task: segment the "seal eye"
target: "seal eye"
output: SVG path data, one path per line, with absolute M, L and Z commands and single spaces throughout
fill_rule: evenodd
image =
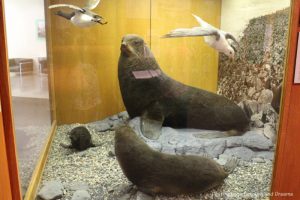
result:
M 141 43 L 141 41 L 135 41 L 132 43 L 136 46 L 140 45 Z

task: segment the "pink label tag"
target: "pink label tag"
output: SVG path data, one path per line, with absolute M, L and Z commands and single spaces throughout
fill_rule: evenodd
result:
M 136 80 L 137 79 L 148 79 L 152 78 L 157 77 L 160 75 L 161 75 L 161 71 L 158 69 L 156 70 L 148 70 L 134 71 L 132 72 Z

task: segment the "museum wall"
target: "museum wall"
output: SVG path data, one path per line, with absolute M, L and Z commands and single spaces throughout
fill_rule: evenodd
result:
M 120 93 L 117 75 L 118 59 L 120 51 L 120 44 L 122 36 L 129 33 L 135 33 L 141 35 L 152 49 L 162 69 L 170 76 L 184 83 L 212 91 L 216 91 L 217 85 L 217 74 L 218 54 L 204 43 L 203 38 L 162 39 L 161 36 L 175 28 L 198 26 L 191 13 L 197 14 L 215 26 L 219 26 L 220 22 L 221 1 L 193 0 L 187 1 L 175 0 L 171 3 L 161 0 L 153 0 L 150 10 L 150 0 L 111 0 L 102 2 L 94 11 L 101 14 L 108 22 L 105 26 L 98 25 L 88 28 L 82 28 L 76 27 L 68 21 L 48 11 L 47 16 L 48 50 L 49 62 L 53 76 L 53 86 L 55 105 L 56 117 L 58 124 L 72 123 L 76 122 L 83 123 L 99 120 L 116 113 L 125 110 Z M 83 6 L 82 1 L 76 0 L 72 4 Z M 51 4 L 62 3 L 62 1 L 51 1 Z
M 217 87 L 218 67 L 218 53 L 212 48 L 205 43 L 203 37 L 195 37 L 175 38 L 161 39 L 161 36 L 174 29 L 179 28 L 188 28 L 198 26 L 200 26 L 191 13 L 197 15 L 216 27 L 220 27 L 221 0 L 208 1 L 206 0 L 191 0 L 187 1 L 177 0 L 168 1 L 158 0 L 152 0 L 151 19 L 152 24 L 151 29 L 151 36 L 152 49 L 160 65 L 165 72 L 173 78 L 186 84 L 214 92 L 216 92 Z
M 265 1 L 257 0 L 249 0 L 245 1 L 237 0 L 223 0 L 222 3 L 221 28 L 226 31 L 230 32 L 237 37 L 240 37 L 250 20 L 255 17 L 270 14 L 274 12 L 274 10 L 280 10 L 286 8 L 290 6 L 290 0 L 263 0 Z
M 45 38 L 39 38 L 37 32 L 37 23 L 40 21 L 44 21 L 44 5 L 43 1 L 39 0 L 30 0 L 24 1 L 14 0 L 5 1 L 6 21 L 6 26 L 8 50 L 8 54 L 9 58 L 29 58 L 46 57 L 46 45 Z

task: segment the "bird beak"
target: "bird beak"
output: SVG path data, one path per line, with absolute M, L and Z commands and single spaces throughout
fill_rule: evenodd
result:
M 101 17 L 97 19 L 95 19 L 91 20 L 102 25 L 109 23 L 107 21 L 103 21 L 103 18 Z

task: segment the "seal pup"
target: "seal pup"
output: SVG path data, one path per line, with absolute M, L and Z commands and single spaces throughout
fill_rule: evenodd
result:
M 79 151 L 82 151 L 87 149 L 91 147 L 95 147 L 95 146 L 92 142 L 91 134 L 87 128 L 83 126 L 79 126 L 71 130 L 70 135 L 71 144 L 69 145 L 68 145 L 61 143 L 60 145 L 65 148 L 73 148 Z
M 90 0 L 86 7 L 82 8 L 79 7 L 74 5 L 68 4 L 56 4 L 49 6 L 49 9 L 66 7 L 75 11 L 68 13 L 63 12 L 60 10 L 55 13 L 55 14 L 66 19 L 70 21 L 75 25 L 79 27 L 88 27 L 96 24 L 100 24 L 103 25 L 108 23 L 105 21 L 103 21 L 103 17 L 91 11 L 92 10 L 97 7 L 100 2 L 100 0 Z
M 122 41 L 118 67 L 118 76 L 120 88 L 124 104 L 131 119 L 141 115 L 141 129 L 144 136 L 151 139 L 157 139 L 160 135 L 162 125 L 177 128 L 191 128 L 226 131 L 221 137 L 240 134 L 249 126 L 249 119 L 241 108 L 233 102 L 226 98 L 217 94 L 183 84 L 167 76 L 160 68 L 150 49 L 149 49 L 140 36 L 130 34 L 123 37 Z
M 172 155 L 159 152 L 152 149 L 140 139 L 130 126 L 122 126 L 117 129 L 115 133 L 115 151 L 117 159 L 122 170 L 125 175 L 131 182 L 137 186 L 140 191 L 152 195 L 158 194 L 173 195 L 199 193 L 204 192 L 221 184 L 226 177 L 234 170 L 238 163 L 236 159 L 232 159 L 227 162 L 224 168 L 215 161 L 214 160 L 204 156 L 180 155 Z
M 197 21 L 200 25 L 200 27 L 186 28 L 179 28 L 171 31 L 167 34 L 163 36 L 164 38 L 179 37 L 193 37 L 204 36 L 204 41 L 211 47 L 215 49 L 219 52 L 223 53 L 227 56 L 232 59 L 234 59 L 235 53 L 237 51 L 235 47 L 231 44 L 229 40 L 231 40 L 237 44 L 238 44 L 237 40 L 235 38 L 232 34 L 229 33 L 219 29 L 213 26 L 202 19 L 199 16 L 192 14 Z

